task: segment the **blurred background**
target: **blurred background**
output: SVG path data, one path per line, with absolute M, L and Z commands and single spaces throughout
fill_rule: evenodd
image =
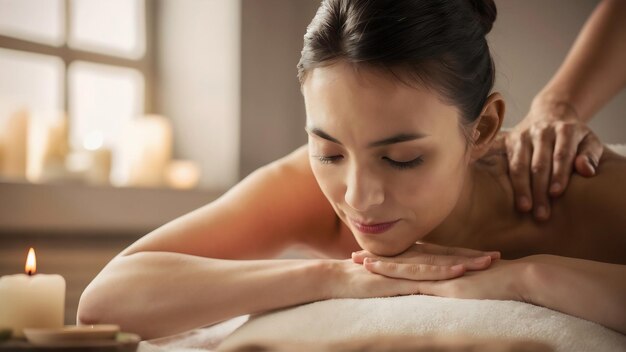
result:
M 42 272 L 61 272 L 68 282 L 66 322 L 74 323 L 76 305 L 81 291 L 109 259 L 134 240 L 172 219 L 215 199 L 251 172 L 306 143 L 304 107 L 295 72 L 305 31 L 319 4 L 317 0 L 0 0 L 0 275 L 22 271 L 29 245 L 37 248 Z M 512 127 L 523 118 L 533 97 L 556 71 L 588 15 L 598 2 L 594 0 L 497 1 L 498 19 L 488 37 L 497 69 L 496 89 L 504 94 L 508 104 L 505 127 Z M 590 124 L 605 143 L 626 143 L 626 92 L 621 92 Z

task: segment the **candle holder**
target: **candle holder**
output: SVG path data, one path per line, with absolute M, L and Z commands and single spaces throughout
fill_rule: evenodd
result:
M 16 338 L 0 341 L 0 351 L 35 351 L 58 352 L 62 351 L 77 352 L 135 352 L 141 339 L 138 335 L 119 331 L 119 326 L 106 324 L 100 325 L 92 325 L 76 326 L 70 325 L 60 328 L 24 328 L 24 334 L 25 338 Z

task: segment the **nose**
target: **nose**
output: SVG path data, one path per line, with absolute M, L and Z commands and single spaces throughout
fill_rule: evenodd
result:
M 356 211 L 361 212 L 365 212 L 374 206 L 382 204 L 385 198 L 383 181 L 375 175 L 364 170 L 359 170 L 355 167 L 353 167 L 346 181 L 346 187 L 345 200 L 346 204 Z

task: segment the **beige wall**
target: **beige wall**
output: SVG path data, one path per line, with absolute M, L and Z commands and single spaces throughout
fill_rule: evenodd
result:
M 240 95 L 240 0 L 166 0 L 157 2 L 156 69 L 155 110 L 171 118 L 174 126 L 174 141 L 175 157 L 193 159 L 200 163 L 202 175 L 201 182 L 202 187 L 221 189 L 231 185 L 238 179 Z
M 497 1 L 498 11 L 498 18 L 488 38 L 496 64 L 497 76 L 496 89 L 504 94 L 507 101 L 507 110 L 505 127 L 512 127 L 524 117 L 535 93 L 541 89 L 560 65 L 586 19 L 599 1 L 593 0 L 514 0 Z M 598 113 L 590 125 L 605 143 L 626 143 L 626 90 L 622 90 L 603 110 Z

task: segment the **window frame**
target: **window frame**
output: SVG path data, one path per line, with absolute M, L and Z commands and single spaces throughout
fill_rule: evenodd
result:
M 75 61 L 82 61 L 90 63 L 101 64 L 138 70 L 144 77 L 144 98 L 143 107 L 146 114 L 154 112 L 154 78 L 155 62 L 154 58 L 155 28 L 155 6 L 154 1 L 144 0 L 145 22 L 145 51 L 143 56 L 137 59 L 133 59 L 93 52 L 69 47 L 67 39 L 71 29 L 71 6 L 69 0 L 64 0 L 65 14 L 64 22 L 65 26 L 65 39 L 63 45 L 57 46 L 36 42 L 0 34 L 0 47 L 27 53 L 41 54 L 57 57 L 63 61 L 65 70 L 63 75 L 64 79 L 63 90 L 63 110 L 68 112 L 69 104 L 69 66 Z

